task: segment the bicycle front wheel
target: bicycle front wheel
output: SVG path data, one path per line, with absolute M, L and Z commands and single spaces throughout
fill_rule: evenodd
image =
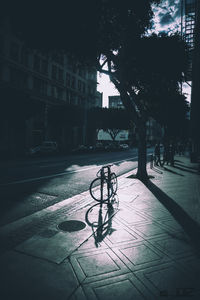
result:
M 101 201 L 103 202 L 107 201 L 110 197 L 110 193 L 111 194 L 110 192 L 108 196 L 108 186 L 107 181 L 108 180 L 104 179 L 101 187 L 101 179 L 99 178 L 95 178 L 91 183 L 89 188 L 90 194 L 94 200 L 101 202 Z

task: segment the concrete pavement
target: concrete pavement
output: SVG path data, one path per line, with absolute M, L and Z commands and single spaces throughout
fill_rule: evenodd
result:
M 191 163 L 187 157 L 176 156 L 175 166 L 158 167 L 151 169 L 148 164 L 148 173 L 154 176 L 146 186 L 138 180 L 131 177 L 132 172 L 120 177 L 118 192 L 110 207 L 104 204 L 101 208 L 91 197 L 87 191 L 10 224 L 0 227 L 0 270 L 1 274 L 0 299 L 6 300 L 17 299 L 54 299 L 58 300 L 65 299 L 164 299 L 200 299 L 200 177 L 197 171 L 197 165 Z

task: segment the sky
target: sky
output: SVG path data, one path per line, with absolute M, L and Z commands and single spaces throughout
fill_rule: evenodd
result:
M 169 32 L 181 31 L 181 0 L 163 0 L 161 4 L 158 6 L 154 6 L 153 8 L 154 14 L 152 30 L 153 31 L 157 33 L 160 32 Z M 119 95 L 118 91 L 116 90 L 114 86 L 110 81 L 107 75 L 103 74 L 98 74 L 98 88 L 97 86 L 98 91 L 103 92 L 103 107 L 108 106 L 108 96 L 111 95 Z M 189 102 L 190 100 L 190 96 L 191 90 L 190 86 L 186 83 L 184 83 L 183 86 L 183 94 L 184 92 L 186 96 L 188 100 Z

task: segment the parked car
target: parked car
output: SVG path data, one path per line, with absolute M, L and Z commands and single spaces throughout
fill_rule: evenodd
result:
M 29 153 L 32 157 L 33 156 L 44 154 L 53 154 L 57 152 L 58 152 L 58 147 L 56 142 L 54 141 L 44 141 L 42 144 L 35 147 L 30 148 L 29 151 Z
M 125 150 L 129 149 L 129 145 L 127 144 L 120 144 L 119 147 L 119 149 Z
M 87 152 L 87 146 L 83 145 L 79 145 L 78 147 L 73 149 L 72 152 L 73 153 L 75 154 L 78 153 L 76 154 L 81 153 Z
M 56 153 L 58 151 L 58 147 L 56 142 L 54 141 L 44 141 L 40 147 L 40 151 L 43 155 L 43 153 L 46 154 Z

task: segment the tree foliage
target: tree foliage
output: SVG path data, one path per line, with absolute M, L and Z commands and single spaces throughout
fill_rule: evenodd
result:
M 55 49 L 67 51 L 94 65 L 99 72 L 107 74 L 119 92 L 123 103 L 138 128 L 139 140 L 138 177 L 145 180 L 147 176 L 146 171 L 146 141 L 145 124 L 148 117 L 153 115 L 157 117 L 155 110 L 160 110 L 160 103 L 162 103 L 162 96 L 170 89 L 178 92 L 178 82 L 180 81 L 185 68 L 185 52 L 183 43 L 177 34 L 173 36 L 159 35 L 145 36 L 146 31 L 151 25 L 153 13 L 151 3 L 159 4 L 160 0 L 125 0 L 121 1 L 111 0 L 78 0 L 53 2 L 39 1 L 39 7 L 35 1 L 30 1 L 23 2 L 23 8 L 17 0 L 8 10 L 15 29 L 19 32 L 24 40 L 32 47 L 47 51 Z M 166 100 L 165 104 L 171 103 Z M 174 102 L 178 98 L 174 97 Z

